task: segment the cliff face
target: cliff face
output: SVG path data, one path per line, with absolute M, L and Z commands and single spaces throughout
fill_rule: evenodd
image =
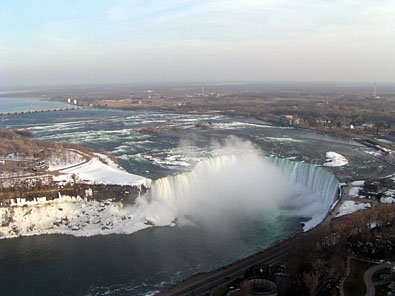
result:
M 134 203 L 135 199 L 146 192 L 147 188 L 143 185 L 139 186 L 124 185 L 108 184 L 110 185 L 100 184 L 90 184 L 78 183 L 76 184 L 68 184 L 60 186 L 54 184 L 42 186 L 35 186 L 32 188 L 15 187 L 3 189 L 0 193 L 0 206 L 7 206 L 32 202 L 35 202 L 44 198 L 47 201 L 55 200 L 64 195 L 78 197 L 82 198 L 83 200 L 90 201 L 97 200 L 95 201 L 111 200 L 117 202 L 122 202 L 130 204 Z
M 46 189 L 26 191 L 19 193 L 17 189 L 2 193 L 0 209 L 0 238 L 11 238 L 21 236 L 48 234 L 71 234 L 77 236 L 87 236 L 103 234 L 133 232 L 146 227 L 145 218 L 136 215 L 138 197 L 148 189 L 143 186 L 114 185 L 94 184 L 70 184 L 61 188 L 52 188 L 48 185 Z

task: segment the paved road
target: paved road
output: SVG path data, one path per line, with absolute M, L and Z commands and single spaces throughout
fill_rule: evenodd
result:
M 387 267 L 391 267 L 391 264 L 390 264 L 384 263 L 386 264 L 383 264 L 371 267 L 371 268 L 366 271 L 363 277 L 367 290 L 365 296 L 375 296 L 375 286 L 372 280 L 372 277 L 375 272 L 379 270 Z
M 83 158 L 83 161 L 76 164 L 70 165 L 70 166 L 55 170 L 52 171 L 46 170 L 41 171 L 33 173 L 29 173 L 24 175 L 9 177 L 0 177 L 0 179 L 6 180 L 17 179 L 35 178 L 39 176 L 42 176 L 49 175 L 47 176 L 61 174 L 62 172 L 70 169 L 79 167 L 84 165 L 91 161 L 91 157 L 87 154 L 83 153 L 80 151 L 73 149 L 68 149 L 68 150 L 78 154 Z
M 218 270 L 194 276 L 175 286 L 169 288 L 159 293 L 160 296 L 203 295 L 212 289 L 238 277 L 242 277 L 247 269 L 255 265 L 265 264 L 274 265 L 279 263 L 286 258 L 288 252 L 297 239 L 294 238 L 274 247 L 254 255 L 248 257 Z

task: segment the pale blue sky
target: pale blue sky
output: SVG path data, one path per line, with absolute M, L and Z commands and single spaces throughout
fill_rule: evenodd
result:
M 68 84 L 130 82 L 236 80 L 293 80 L 344 81 L 395 81 L 395 0 L 267 0 L 113 0 L 0 0 L 0 85 Z

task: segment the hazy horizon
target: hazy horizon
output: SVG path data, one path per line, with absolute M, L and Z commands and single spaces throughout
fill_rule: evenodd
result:
M 393 82 L 395 78 L 395 38 L 395 2 L 388 0 L 369 1 L 343 0 L 306 0 L 302 1 L 280 0 L 206 0 L 202 1 L 182 0 L 161 1 L 157 0 L 73 1 L 30 0 L 26 1 L 0 1 L 0 88 L 43 86 L 152 83 L 195 83 L 204 81 L 339 82 Z
M 169 81 L 165 82 L 161 81 L 155 81 L 151 82 L 134 82 L 102 83 L 93 83 L 89 84 L 79 83 L 70 84 L 64 83 L 51 84 L 21 85 L 2 85 L 0 81 L 0 97 L 12 93 L 35 93 L 53 91 L 66 91 L 68 90 L 93 91 L 97 90 L 108 91 L 134 90 L 139 91 L 145 90 L 178 89 L 194 89 L 201 90 L 201 86 L 205 86 L 207 90 L 234 90 L 238 91 L 245 90 L 278 91 L 292 90 L 295 91 L 323 91 L 327 90 L 346 91 L 359 91 L 366 92 L 367 96 L 372 91 L 375 82 L 355 81 L 239 81 Z M 378 92 L 383 94 L 395 91 L 395 82 L 376 82 Z

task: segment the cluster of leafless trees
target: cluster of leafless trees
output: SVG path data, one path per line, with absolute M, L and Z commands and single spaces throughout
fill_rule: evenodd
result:
M 26 192 L 47 190 L 54 187 L 55 189 L 56 185 L 53 181 L 53 176 L 49 175 L 42 175 L 42 176 L 30 178 L 14 178 L 0 179 L 0 197 L 9 199 L 13 197 L 11 196 L 23 197 Z
M 59 143 L 46 141 L 42 141 L 28 138 L 33 134 L 28 130 L 8 130 L 4 129 L 0 131 L 0 157 L 2 157 L 0 164 L 0 169 L 3 171 L 17 171 L 30 166 L 36 162 L 46 160 L 50 157 L 57 158 L 66 163 L 69 161 L 71 156 L 69 152 L 70 149 L 77 150 L 92 157 L 95 151 L 91 148 L 79 144 L 68 142 L 63 142 Z M 116 163 L 117 163 L 116 158 L 105 151 L 101 149 L 100 153 L 105 155 Z M 105 159 L 101 158 L 100 160 L 105 163 Z M 8 157 L 9 155 L 13 155 L 13 157 Z
M 380 243 L 382 248 L 392 248 L 380 254 L 393 254 L 393 248 L 395 245 L 395 204 L 378 204 L 374 210 L 360 211 L 333 222 L 329 225 L 322 225 L 312 231 L 312 233 L 297 241 L 295 247 L 289 254 L 287 262 L 292 281 L 292 288 L 295 295 L 317 295 L 327 288 L 325 295 L 337 295 L 338 291 L 334 288 L 344 274 L 346 266 L 346 257 L 351 251 L 353 255 L 358 254 L 357 249 L 361 244 L 369 242 L 377 247 Z M 370 257 L 375 257 L 365 253 L 363 255 Z M 375 258 L 378 259 L 388 259 L 386 258 Z

